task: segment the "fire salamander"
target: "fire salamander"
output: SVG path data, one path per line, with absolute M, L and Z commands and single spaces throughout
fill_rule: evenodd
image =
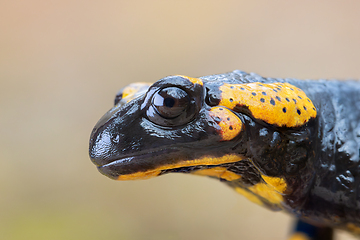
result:
M 89 150 L 91 159 L 101 173 L 113 179 L 122 180 L 145 179 L 173 172 L 190 173 L 219 179 L 253 202 L 274 210 L 283 210 L 298 218 L 297 232 L 290 239 L 332 239 L 332 228 L 346 229 L 360 236 L 360 85 L 360 81 L 310 80 L 264 78 L 255 74 L 237 70 L 229 73 L 195 78 L 180 75 L 166 77 L 152 84 L 144 83 L 133 84 L 122 89 L 115 98 L 115 106 L 101 118 L 92 131 Z

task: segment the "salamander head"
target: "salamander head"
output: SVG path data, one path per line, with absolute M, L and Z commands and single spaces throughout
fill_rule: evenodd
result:
M 137 94 L 143 91 L 146 85 L 131 85 L 120 92 L 117 96 L 115 107 L 105 114 L 96 125 L 91 135 L 90 144 L 90 156 L 92 160 L 98 167 L 100 172 L 112 178 L 122 180 L 147 178 L 157 176 L 175 169 L 179 169 L 183 171 L 187 168 L 199 169 L 226 163 L 240 161 L 243 157 L 237 153 L 230 153 L 229 149 L 237 145 L 241 136 L 240 132 L 243 131 L 243 125 L 240 119 L 228 109 L 220 107 L 209 107 L 204 103 L 205 93 L 202 81 L 199 79 L 180 76 L 171 76 L 163 79 L 150 86 L 144 94 Z M 138 95 L 133 98 L 123 92 L 132 92 Z
M 214 177 L 222 180 L 253 201 L 274 209 L 279 208 L 282 203 L 284 195 L 292 192 L 292 188 L 288 186 L 286 177 L 297 172 L 307 158 L 307 144 L 309 132 L 303 130 L 293 131 L 313 118 L 314 112 L 312 104 L 302 91 L 294 89 L 285 84 L 277 85 L 252 83 L 248 84 L 232 84 L 207 82 L 200 79 L 181 76 L 170 76 L 151 85 L 143 83 L 129 86 L 120 91 L 115 100 L 115 106 L 101 118 L 92 131 L 90 142 L 90 157 L 101 173 L 111 178 L 119 180 L 145 179 L 171 172 L 181 172 Z M 304 99 L 304 107 L 311 110 L 300 115 L 297 104 L 287 105 L 284 111 L 286 100 L 282 102 L 275 88 L 284 93 L 280 97 L 289 96 L 294 92 L 299 99 Z M 256 94 L 264 94 L 257 99 Z

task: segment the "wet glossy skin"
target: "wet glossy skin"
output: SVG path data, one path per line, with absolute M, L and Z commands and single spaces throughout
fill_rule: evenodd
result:
M 284 210 L 310 223 L 322 226 L 346 228 L 359 233 L 360 221 L 360 167 L 359 163 L 360 135 L 360 83 L 355 81 L 302 81 L 294 79 L 279 79 L 265 78 L 239 71 L 229 73 L 198 78 L 191 78 L 183 76 L 173 76 L 162 79 L 150 86 L 147 84 L 135 85 L 123 89 L 116 98 L 115 105 L 96 125 L 91 135 L 90 144 L 90 157 L 101 173 L 114 179 L 123 180 L 150 178 L 172 172 L 181 172 L 208 176 L 220 179 L 253 202 L 277 210 Z

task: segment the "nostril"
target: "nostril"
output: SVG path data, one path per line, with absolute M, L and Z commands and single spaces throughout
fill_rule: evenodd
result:
M 118 105 L 109 110 L 96 124 L 91 134 L 89 144 L 89 155 L 93 163 L 99 167 L 107 164 L 122 157 L 124 154 L 123 148 L 128 148 L 129 141 L 132 141 L 124 134 L 132 131 L 133 122 L 139 119 L 139 114 L 137 111 L 140 105 L 141 99 L 136 100 L 128 104 L 122 105 L 121 100 Z
M 116 153 L 117 145 L 117 144 L 120 140 L 119 141 L 120 137 L 117 133 L 117 135 L 113 136 L 116 138 L 111 137 L 114 135 L 110 134 L 108 131 L 104 131 L 99 134 L 95 133 L 91 138 L 89 149 L 89 153 L 90 157 L 94 164 L 99 165 L 97 166 L 105 164 L 109 162 L 111 157 Z

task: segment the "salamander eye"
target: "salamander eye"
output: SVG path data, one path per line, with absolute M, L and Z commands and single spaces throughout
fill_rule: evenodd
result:
M 177 87 L 167 87 L 158 91 L 153 95 L 148 108 L 146 112 L 147 118 L 154 123 L 166 127 L 179 126 L 187 123 L 194 117 L 197 112 L 196 104 L 196 100 L 191 98 L 187 92 Z
M 167 119 L 172 119 L 177 117 L 183 113 L 187 108 L 190 102 L 190 100 L 188 94 L 183 90 L 179 88 L 175 87 L 169 87 L 161 90 L 154 95 L 153 98 L 152 104 L 158 114 L 163 117 Z

